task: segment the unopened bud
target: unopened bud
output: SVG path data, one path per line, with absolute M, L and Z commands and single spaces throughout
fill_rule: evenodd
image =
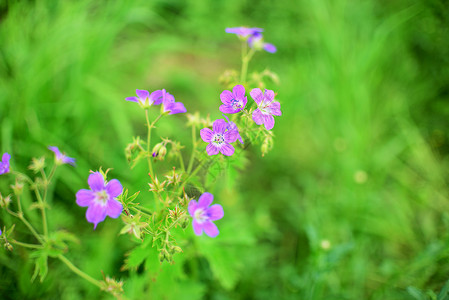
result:
M 32 170 L 33 170 L 34 173 L 37 173 L 44 169 L 45 165 L 45 158 L 43 157 L 39 158 L 32 158 L 32 162 L 28 168 Z
M 16 181 L 14 185 L 11 185 L 11 189 L 12 188 L 14 193 L 16 196 L 20 196 L 23 192 L 23 188 L 24 186 L 23 182 L 19 181 L 16 178 Z
M 180 222 L 181 226 L 181 228 L 185 229 L 189 226 L 189 222 L 190 223 L 188 218 L 186 216 L 181 222 L 180 220 L 181 224 Z
M 5 197 L 3 197 L 0 193 L 0 207 L 2 207 L 7 208 L 9 205 L 11 201 L 11 196 L 9 195 Z

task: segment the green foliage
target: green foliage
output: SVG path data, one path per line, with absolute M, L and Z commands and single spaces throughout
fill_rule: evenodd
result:
M 125 297 L 134 299 L 447 299 L 449 269 L 448 160 L 449 131 L 448 86 L 449 74 L 448 9 L 443 1 L 260 1 L 256 4 L 243 1 L 124 1 L 98 2 L 84 1 L 0 1 L 0 147 L 13 155 L 12 169 L 25 171 L 31 158 L 47 154 L 47 145 L 56 145 L 78 160 L 76 170 L 59 169 L 55 175 L 54 196 L 49 200 L 48 221 L 50 232 L 58 232 L 44 249 L 29 251 L 13 244 L 14 251 L 0 250 L 0 294 L 7 299 L 100 299 L 106 296 L 53 259 L 70 247 L 69 255 L 92 277 L 101 278 L 101 271 L 124 280 Z M 216 239 L 192 236 L 191 228 L 174 232 L 185 240 L 182 253 L 174 255 L 173 264 L 159 261 L 157 248 L 150 239 L 138 244 L 133 236 L 120 235 L 121 220 L 107 220 L 94 231 L 84 218 L 85 211 L 75 205 L 75 191 L 86 186 L 84 175 L 100 166 L 111 167 L 128 191 L 141 191 L 138 198 L 123 196 L 130 208 L 138 201 L 144 208 L 154 205 L 144 168 L 132 164 L 140 158 L 132 148 L 124 155 L 123 150 L 145 125 L 136 107 L 123 100 L 137 89 L 167 89 L 192 112 L 199 110 L 212 119 L 221 117 L 219 94 L 225 87 L 216 80 L 227 70 L 240 68 L 240 51 L 236 37 L 224 32 L 224 28 L 243 25 L 263 27 L 266 40 L 278 46 L 277 54 L 257 53 L 249 67 L 250 80 L 266 79 L 266 87 L 275 90 L 284 116 L 276 118 L 273 143 L 266 141 L 267 152 L 254 146 L 256 135 L 243 133 L 245 150 L 230 158 L 212 158 L 184 189 L 190 198 L 201 194 L 197 187 L 205 187 L 225 209 L 225 217 L 216 223 L 221 233 Z M 181 115 L 156 128 L 161 137 L 176 137 L 190 152 L 190 131 Z M 0 227 L 15 225 L 14 232 L 6 232 L 6 238 L 35 243 L 25 226 L 0 212 Z M 40 230 L 39 209 L 24 211 L 31 224 Z M 1 174 L 0 190 L 4 196 L 13 182 Z M 231 71 L 221 79 L 225 85 L 239 78 Z M 24 207 L 29 207 L 34 195 L 23 192 Z M 194 166 L 208 157 L 204 152 L 197 154 Z

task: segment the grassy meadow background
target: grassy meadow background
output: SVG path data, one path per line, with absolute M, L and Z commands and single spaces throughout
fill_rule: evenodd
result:
M 373 1 L 326 0 L 303 1 L 178 0 L 152 1 L 4 1 L 0 2 L 0 150 L 11 153 L 13 169 L 26 171 L 31 158 L 46 155 L 53 159 L 46 146 L 55 145 L 77 160 L 77 167 L 64 166 L 58 169 L 49 216 L 50 229 L 65 229 L 79 236 L 80 243 L 72 246 L 66 256 L 91 276 L 101 280 L 101 271 L 124 281 L 125 296 L 131 299 L 447 299 L 445 283 L 449 280 L 449 190 L 448 184 L 449 124 L 449 9 L 445 1 Z M 178 233 L 184 252 L 175 256 L 175 264 L 151 267 L 120 271 L 126 252 L 139 245 L 127 235 L 118 236 L 122 221 L 107 219 L 94 232 L 84 216 L 86 210 L 75 205 L 75 191 L 87 187 L 88 170 L 113 167 L 110 176 L 118 179 L 133 192 L 141 190 L 140 202 L 152 201 L 147 189 L 148 176 L 144 166 L 130 170 L 123 151 L 134 135 L 145 135 L 145 118 L 138 106 L 123 100 L 139 89 L 166 89 L 191 112 L 199 111 L 213 119 L 221 117 L 219 95 L 224 88 L 217 79 L 226 69 L 240 69 L 240 46 L 235 36 L 224 32 L 224 28 L 242 25 L 265 28 L 265 40 L 278 46 L 277 54 L 257 53 L 249 67 L 250 72 L 269 69 L 279 75 L 280 83 L 268 86 L 276 92 L 284 116 L 276 117 L 274 149 L 263 158 L 258 147 L 248 146 L 247 163 L 233 183 L 223 186 L 218 182 L 212 192 L 225 209 L 225 217 L 216 223 L 221 231 L 219 238 L 193 237 L 191 227 Z M 111 297 L 72 273 L 57 260 L 49 259 L 49 274 L 43 283 L 30 281 L 34 266 L 27 250 L 15 246 L 15 251 L 0 250 L 0 299 L 107 299 Z M 185 115 L 174 115 L 161 124 L 156 135 L 175 139 L 190 147 L 190 129 L 185 126 Z M 0 176 L 0 192 L 7 195 L 12 176 Z M 38 213 L 30 209 L 26 214 L 36 226 L 40 226 Z M 1 226 L 17 223 L 2 212 L 0 216 Z M 17 224 L 16 233 L 33 240 L 21 224 Z

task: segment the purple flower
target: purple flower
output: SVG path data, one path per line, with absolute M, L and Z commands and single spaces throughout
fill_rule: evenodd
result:
M 55 154 L 55 159 L 56 163 L 60 165 L 65 163 L 75 166 L 75 159 L 67 156 L 66 157 L 65 153 L 61 153 L 58 147 L 52 146 L 48 146 L 48 149 L 54 152 Z
M 123 188 L 121 184 L 117 179 L 113 179 L 106 183 L 103 176 L 100 172 L 96 172 L 89 175 L 88 179 L 88 183 L 91 190 L 83 189 L 79 190 L 76 194 L 76 202 L 79 206 L 84 207 L 88 206 L 86 213 L 86 217 L 87 221 L 94 224 L 94 230 L 98 223 L 104 221 L 107 216 L 114 218 L 118 218 L 123 210 L 122 204 L 116 199 L 122 192 Z
M 126 100 L 129 101 L 135 102 L 140 104 L 141 106 L 148 107 L 152 105 L 158 105 L 162 103 L 162 91 L 160 90 L 155 91 L 150 94 L 149 91 L 136 89 L 136 91 L 137 97 L 127 97 Z
M 229 121 L 229 119 L 226 115 L 222 115 L 226 118 L 228 124 L 227 125 L 227 129 L 231 131 L 235 130 L 236 132 L 237 130 L 237 139 L 241 142 L 239 143 L 244 144 L 242 137 L 240 136 L 238 128 L 236 124 L 231 121 Z
M 170 115 L 175 114 L 188 112 L 184 106 L 183 103 L 179 102 L 175 102 L 175 98 L 164 89 L 162 89 L 161 92 L 162 101 L 163 107 L 163 111 L 165 112 L 169 112 L 168 114 Z
M 235 85 L 232 92 L 225 90 L 221 93 L 220 98 L 223 103 L 220 107 L 219 110 L 224 113 L 232 114 L 237 113 L 243 110 L 247 103 L 247 98 L 245 95 L 245 88 L 241 85 Z
M 282 115 L 280 108 L 280 103 L 274 100 L 274 91 L 265 89 L 264 93 L 258 88 L 254 88 L 250 93 L 251 96 L 257 104 L 258 108 L 253 112 L 252 117 L 255 123 L 258 125 L 264 124 L 264 125 L 267 130 L 271 130 L 274 126 L 275 121 L 273 115 L 278 116 Z
M 10 170 L 10 165 L 9 161 L 11 157 L 6 151 L 2 156 L 2 161 L 0 163 L 0 175 L 3 174 L 8 173 Z
M 219 231 L 215 224 L 211 222 L 221 219 L 224 215 L 223 209 L 220 204 L 215 204 L 210 206 L 213 201 L 213 195 L 209 193 L 205 192 L 200 197 L 198 201 L 193 200 L 189 201 L 188 210 L 193 219 L 192 223 L 195 235 L 201 235 L 203 231 L 210 237 L 216 237 L 219 233 Z
M 216 119 L 213 124 L 213 129 L 205 128 L 201 129 L 200 132 L 201 137 L 205 142 L 209 143 L 206 148 L 208 155 L 215 155 L 220 152 L 227 156 L 231 156 L 235 150 L 233 146 L 229 144 L 235 142 L 239 136 L 238 131 L 234 130 L 228 130 L 228 124 L 222 119 Z
M 276 47 L 272 44 L 268 43 L 264 43 L 262 34 L 259 32 L 257 32 L 255 33 L 249 37 L 248 42 L 249 46 L 257 50 L 263 49 L 268 52 L 273 53 L 274 53 L 277 51 Z
M 243 38 L 247 38 L 257 33 L 263 32 L 263 29 L 261 28 L 257 28 L 239 27 L 236 27 L 232 28 L 226 28 L 224 32 L 236 34 L 238 37 Z

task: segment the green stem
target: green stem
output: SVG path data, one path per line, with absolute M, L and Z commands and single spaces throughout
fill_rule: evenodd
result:
M 45 210 L 45 206 L 44 202 L 41 197 L 37 187 L 37 185 L 34 190 L 35 190 L 35 194 L 38 201 L 40 205 L 41 214 L 43 223 L 43 227 L 44 235 L 47 239 L 48 237 L 48 230 L 46 214 Z
M 93 278 L 89 275 L 85 273 L 76 267 L 72 262 L 62 255 L 61 254 L 57 257 L 63 262 L 76 274 L 95 285 L 101 289 L 103 288 L 101 282 Z
M 178 154 L 180 165 L 183 172 L 187 171 L 185 169 L 184 161 L 181 153 L 179 150 Z
M 40 245 L 26 243 L 15 240 L 9 240 L 11 243 L 24 247 L 28 248 L 41 249 L 44 247 Z
M 179 191 L 183 191 L 182 190 L 187 183 L 188 183 L 189 179 L 197 174 L 201 168 L 205 163 L 205 161 L 201 162 L 203 163 L 200 163 L 192 173 L 190 173 L 181 185 L 179 189 Z
M 192 126 L 192 151 L 188 166 L 187 173 L 190 173 L 192 169 L 195 155 L 196 149 L 196 126 L 194 123 Z
M 34 183 L 28 176 L 22 173 L 15 171 L 10 172 L 15 175 L 23 178 L 31 185 L 35 184 Z
M 242 48 L 242 61 L 241 76 L 240 78 L 241 84 L 245 85 L 246 83 L 247 71 L 249 62 L 254 54 L 255 53 L 254 49 L 250 49 L 250 50 L 247 54 L 247 44 L 245 41 L 244 44 Z
M 16 217 L 20 219 L 28 228 L 36 238 L 39 242 L 44 243 L 44 241 L 41 237 L 33 227 L 24 217 L 22 212 L 16 213 L 12 211 L 8 208 L 6 208 L 7 212 Z
M 147 108 L 145 111 L 146 116 L 146 120 L 148 129 L 147 138 L 147 156 L 148 166 L 151 177 L 153 177 L 153 171 L 151 154 L 150 150 L 151 136 L 152 125 L 151 127 L 149 119 L 149 113 Z
M 148 129 L 147 142 L 147 158 L 149 170 L 150 173 L 152 178 L 153 178 L 154 174 L 152 164 L 151 142 L 151 132 L 155 125 L 163 115 L 164 114 L 160 114 L 150 125 L 149 115 L 149 111 L 147 108 L 145 111 L 146 117 L 146 121 Z

